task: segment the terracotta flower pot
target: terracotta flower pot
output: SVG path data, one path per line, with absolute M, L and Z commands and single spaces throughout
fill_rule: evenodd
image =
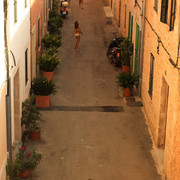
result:
M 123 96 L 126 97 L 130 97 L 132 94 L 132 90 L 129 88 L 124 88 L 123 91 Z
M 47 77 L 48 81 L 51 80 L 53 80 L 54 74 L 54 72 L 50 72 L 42 71 L 41 72 L 42 77 Z
M 122 71 L 125 72 L 130 72 L 130 66 L 126 66 L 122 65 Z
M 46 96 L 36 95 L 36 100 L 35 98 L 36 103 L 36 106 L 39 107 L 45 108 L 50 106 L 50 96 Z
M 31 130 L 30 135 L 31 140 L 40 140 L 41 138 L 41 133 L 40 129 L 36 131 L 32 131 Z
M 19 175 L 20 178 L 28 178 L 29 176 L 30 169 L 26 169 L 26 170 L 21 171 Z

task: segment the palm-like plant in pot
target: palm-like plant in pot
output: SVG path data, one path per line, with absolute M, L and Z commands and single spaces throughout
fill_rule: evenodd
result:
M 130 60 L 133 53 L 133 45 L 131 41 L 130 42 L 128 38 L 124 38 L 119 44 L 118 46 L 121 50 L 121 59 L 123 68 L 123 72 L 129 72 L 130 70 Z
M 21 124 L 24 125 L 25 125 L 25 129 L 30 133 L 30 138 L 33 140 L 38 140 L 40 139 L 40 135 L 41 133 L 40 129 L 38 125 L 38 122 L 40 118 L 40 113 L 35 104 L 33 104 L 31 99 L 26 99 L 22 104 L 22 113 Z
M 57 55 L 56 53 L 57 49 L 54 47 L 50 48 L 49 48 L 44 51 L 39 57 L 39 64 L 41 72 L 42 77 L 43 76 L 45 76 L 49 79 L 47 80 L 53 80 L 54 72 L 55 68 L 60 64 L 60 60 Z
M 49 80 L 45 77 L 38 77 L 33 79 L 31 85 L 32 93 L 36 96 L 35 98 L 36 106 L 39 107 L 49 107 L 50 105 L 50 94 L 54 93 L 56 92 L 56 88 L 55 83 L 53 80 Z
M 118 86 L 125 88 L 123 90 L 123 94 L 126 98 L 127 97 L 132 95 L 132 89 L 134 85 L 137 85 L 138 81 L 138 77 L 134 75 L 130 75 L 132 74 L 128 72 L 129 73 L 122 72 L 117 76 L 117 80 L 116 81 Z
M 46 36 L 42 39 L 43 45 L 44 43 L 44 48 L 46 49 L 51 47 L 55 47 L 56 49 L 62 45 L 62 39 L 60 34 L 56 33 L 57 34 L 50 34 L 44 35 Z

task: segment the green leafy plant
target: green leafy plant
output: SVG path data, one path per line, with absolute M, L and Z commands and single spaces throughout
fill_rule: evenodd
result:
M 131 41 L 127 38 L 126 38 L 122 39 L 123 40 L 119 43 L 118 47 L 122 50 L 120 51 L 125 52 L 129 54 L 130 55 L 134 54 L 133 53 L 133 45 Z
M 52 10 L 50 10 L 49 13 L 49 18 L 56 17 L 58 14 L 56 11 Z
M 49 80 L 45 77 L 38 77 L 33 79 L 31 84 L 32 92 L 36 95 L 40 95 L 44 96 L 42 95 L 46 96 L 56 92 L 56 88 L 55 83 L 53 80 L 51 80 L 47 81 Z
M 52 7 L 53 10 L 58 13 L 59 11 L 60 4 L 59 0 L 53 0 Z
M 38 121 L 40 117 L 40 113 L 35 104 L 33 104 L 31 99 L 26 99 L 22 104 L 22 113 L 21 124 L 26 126 L 24 127 L 29 131 L 37 131 L 39 130 L 38 125 Z
M 130 66 L 130 57 L 133 53 L 133 45 L 131 41 L 130 42 L 128 38 L 124 38 L 119 44 L 118 46 L 121 50 L 121 60 L 123 65 L 126 66 Z
M 42 154 L 35 152 L 37 151 L 27 152 L 24 147 L 22 147 L 18 149 L 18 151 L 15 156 L 15 159 L 12 163 L 8 158 L 6 169 L 7 174 L 9 178 L 14 180 L 18 180 L 20 179 L 19 176 L 20 172 L 21 172 L 28 169 L 35 169 L 40 162 L 41 162 L 42 158 Z
M 121 51 L 121 57 L 122 65 L 126 66 L 130 66 L 130 54 L 126 52 Z
M 36 168 L 36 167 L 40 162 L 42 158 L 42 154 L 38 153 L 35 151 L 34 150 L 30 152 L 27 152 L 23 146 L 21 149 L 20 147 L 17 153 L 16 152 L 16 157 L 15 161 L 19 162 L 20 165 L 21 163 L 21 170 L 32 169 Z
M 53 47 L 57 48 L 61 46 L 62 44 L 62 39 L 60 35 L 58 34 L 47 34 L 42 40 L 42 41 L 44 44 L 45 49 L 49 48 L 53 48 Z
M 21 163 L 17 161 L 13 162 L 11 162 L 8 158 L 6 168 L 6 172 L 8 179 L 19 180 L 20 180 L 19 173 L 20 175 L 21 169 Z
M 60 60 L 55 52 L 56 52 L 56 48 L 52 47 L 54 48 L 50 48 L 44 51 L 39 57 L 39 65 L 41 70 L 48 72 L 53 72 L 57 66 L 58 64 L 59 66 Z
M 60 34 L 59 27 L 60 29 L 63 25 L 63 18 L 59 15 L 55 15 L 57 16 L 54 16 L 48 19 L 48 30 L 50 34 L 52 34 L 56 33 Z
M 138 77 L 134 75 L 131 75 L 131 73 L 127 73 L 121 72 L 117 77 L 117 78 L 116 82 L 118 86 L 125 88 L 131 88 L 129 89 L 134 88 L 132 87 L 138 83 Z

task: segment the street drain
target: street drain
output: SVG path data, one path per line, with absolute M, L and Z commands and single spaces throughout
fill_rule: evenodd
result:
M 40 109 L 40 110 L 45 111 L 80 111 L 95 112 L 124 112 L 124 110 L 122 106 L 52 106 L 52 107 Z

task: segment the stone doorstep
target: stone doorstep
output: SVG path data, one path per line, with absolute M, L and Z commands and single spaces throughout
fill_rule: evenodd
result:
M 107 19 L 108 18 L 110 18 L 108 19 L 113 18 L 113 14 L 111 9 L 110 6 L 106 6 L 104 7 L 104 11 Z
M 130 97 L 124 97 L 124 102 L 129 106 L 142 107 L 143 105 L 141 101 L 140 97 L 136 96 L 132 96 Z

